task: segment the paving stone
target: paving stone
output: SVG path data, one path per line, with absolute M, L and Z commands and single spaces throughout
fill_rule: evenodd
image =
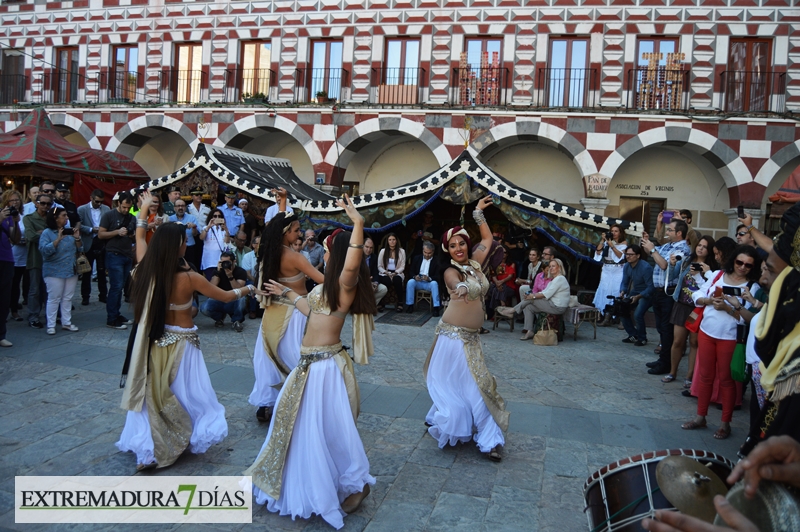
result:
M 655 448 L 655 440 L 651 432 L 646 418 L 626 416 L 618 414 L 600 413 L 599 416 L 602 429 L 602 439 L 604 444 L 610 445 L 630 447 Z
M 416 448 L 409 458 L 409 462 L 426 466 L 440 468 L 451 468 L 457 456 L 457 452 L 448 448 L 436 450 Z
M 426 504 L 396 501 L 386 501 L 381 505 L 372 521 L 365 527 L 365 532 L 395 532 L 424 530 L 427 522 L 432 510 L 431 506 Z
M 487 463 L 481 464 L 471 463 L 457 460 L 450 469 L 450 474 L 442 489 L 446 492 L 467 495 L 480 498 L 489 498 L 492 492 L 497 475 L 497 468 L 492 465 Z
M 19 379 L 8 382 L 0 386 L 0 393 L 7 394 L 16 394 L 21 393 L 38 388 L 46 384 L 46 381 L 31 379 Z
M 366 399 L 362 401 L 361 408 L 362 412 L 367 412 L 397 417 L 403 414 L 408 408 L 417 396 L 419 392 L 398 388 L 391 388 L 387 386 L 382 386 L 377 389 Z
M 480 529 L 489 503 L 488 499 L 474 497 L 466 495 L 446 492 L 442 492 L 439 496 L 426 528 L 429 532 L 440 531 L 444 532 L 457 531 L 469 532 Z
M 576 440 L 585 442 L 596 443 L 602 443 L 601 426 L 598 413 L 583 410 L 559 408 L 552 408 L 550 436 L 562 439 Z
M 43 462 L 70 450 L 86 441 L 85 439 L 79 437 L 61 434 L 54 434 L 22 448 L 12 452 L 2 457 L 3 461 L 24 466 L 32 466 Z
M 504 486 L 495 486 L 491 493 L 486 513 L 485 521 L 487 525 L 496 523 L 504 527 L 519 527 L 528 530 L 537 530 L 538 512 L 536 507 L 539 497 L 537 492 Z
M 407 463 L 396 477 L 391 488 L 387 494 L 385 500 L 397 500 L 407 502 L 421 503 L 434 506 L 442 486 L 448 478 L 448 470 L 411 463 Z

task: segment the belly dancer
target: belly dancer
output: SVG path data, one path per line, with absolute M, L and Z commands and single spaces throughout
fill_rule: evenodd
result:
M 376 481 L 369 473 L 369 464 L 356 425 L 359 408 L 359 394 L 351 360 L 341 343 L 340 334 L 348 311 L 353 314 L 353 342 L 356 363 L 365 363 L 372 352 L 372 318 L 376 310 L 369 272 L 363 257 L 363 219 L 346 195 L 339 203 L 353 222 L 353 233 L 342 232 L 333 239 L 323 284 L 315 287 L 307 297 L 271 280 L 265 287 L 267 291 L 290 299 L 301 312 L 309 314 L 307 331 L 298 350 L 300 359 L 279 394 L 266 440 L 255 462 L 245 473 L 253 478 L 253 493 L 258 504 L 266 504 L 269 511 L 305 519 L 316 513 L 337 530 L 344 526 L 343 516 L 356 510 Z
M 492 203 L 491 195 L 480 200 L 473 215 L 480 230 L 481 241 L 470 258 L 471 243 L 466 230 L 457 226 L 447 231 L 442 237 L 442 247 L 450 256 L 450 267 L 444 272 L 444 281 L 451 296 L 450 303 L 436 328 L 436 337 L 423 369 L 433 405 L 425 418 L 429 434 L 438 441 L 439 447 L 475 440 L 481 452 L 494 461 L 500 461 L 505 432 L 508 427 L 509 414 L 505 409 L 505 402 L 497 392 L 495 379 L 486 367 L 479 338 L 479 331 L 484 319 L 483 303 L 489 284 L 480 266 L 490 248 L 492 235 L 482 211 Z

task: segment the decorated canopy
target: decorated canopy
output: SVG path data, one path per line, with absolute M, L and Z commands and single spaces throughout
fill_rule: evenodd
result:
M 139 181 L 150 179 L 145 171 L 134 161 L 120 154 L 77 146 L 64 139 L 59 132 L 54 129 L 44 109 L 33 109 L 18 128 L 6 133 L 0 133 L 0 175 L 28 176 L 68 182 L 72 182 L 80 175 Z
M 192 159 L 172 174 L 154 180 L 139 187 L 156 190 L 173 184 L 179 186 L 183 194 L 188 194 L 192 188 L 199 187 L 215 196 L 219 184 L 265 200 L 275 200 L 270 191 L 275 188 L 282 187 L 287 190 L 287 198 L 292 206 L 299 207 L 303 201 L 312 201 L 325 202 L 334 200 L 332 196 L 304 182 L 294 173 L 289 160 L 250 154 L 237 150 L 217 147 L 200 143 Z
M 467 205 L 488 194 L 493 195 L 495 204 L 510 222 L 520 227 L 533 230 L 560 245 L 577 258 L 589 260 L 588 251 L 598 244 L 601 233 L 614 224 L 619 224 L 630 236 L 641 235 L 643 228 L 641 223 L 605 217 L 552 201 L 515 186 L 479 162 L 465 150 L 459 157 L 420 180 L 398 187 L 355 197 L 353 202 L 365 219 L 367 232 L 384 232 L 419 214 L 439 198 L 457 205 Z M 311 199 L 302 203 L 305 223 L 319 229 L 334 226 L 348 227 L 349 220 L 333 199 L 322 200 Z

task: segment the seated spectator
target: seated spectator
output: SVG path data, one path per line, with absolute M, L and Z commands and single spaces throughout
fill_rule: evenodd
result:
M 553 260 L 553 255 L 550 255 L 550 259 L 545 263 L 543 259 L 539 272 L 534 279 L 532 285 L 525 295 L 516 306 L 510 308 L 511 314 L 507 307 L 498 307 L 494 310 L 504 316 L 517 315 L 523 315 L 526 307 L 533 304 L 534 300 L 528 297 L 531 293 L 543 292 L 548 285 L 552 281 L 548 267 L 549 262 Z M 545 247 L 542 253 L 543 258 L 548 252 L 549 247 Z M 528 333 L 527 329 L 523 329 L 522 334 Z
M 374 253 L 374 242 L 369 238 L 364 239 L 364 249 L 363 247 L 364 257 L 369 270 L 373 289 L 375 293 L 375 300 L 379 311 L 383 311 L 384 307 L 380 304 L 381 300 L 385 297 L 389 290 L 384 285 L 379 282 L 379 275 L 376 255 Z
M 528 255 L 528 264 L 518 272 L 518 277 L 515 284 L 519 286 L 519 300 L 523 301 L 527 295 L 531 292 L 533 283 L 536 277 L 543 268 L 543 264 L 540 260 L 540 253 L 539 249 L 534 247 L 529 250 Z
M 528 340 L 534 337 L 534 316 L 536 312 L 557 315 L 563 315 L 569 306 L 570 290 L 569 283 L 564 275 L 564 269 L 562 260 L 553 258 L 548 265 L 548 271 L 550 280 L 541 292 L 533 291 L 526 296 L 526 301 L 531 301 L 531 304 L 524 306 L 523 311 L 525 327 L 521 340 Z M 501 314 L 513 318 L 515 308 L 504 307 L 496 309 Z
M 494 269 L 494 273 L 490 278 L 492 283 L 487 294 L 487 314 L 490 320 L 493 318 L 495 308 L 502 306 L 509 306 L 516 291 L 516 269 L 513 263 L 509 259 L 508 253 L 503 246 L 501 249 L 502 258 L 500 264 Z
M 432 313 L 434 317 L 439 316 L 440 308 L 439 286 L 437 281 L 440 277 L 439 263 L 433 259 L 435 250 L 433 242 L 425 241 L 422 245 L 422 255 L 415 257 L 412 261 L 409 279 L 406 285 L 406 311 L 410 313 L 414 312 L 414 302 L 416 290 L 427 290 L 431 292 L 432 306 L 433 306 Z
M 384 239 L 384 246 L 378 256 L 378 260 L 379 282 L 387 288 L 394 287 L 398 302 L 396 306 L 396 311 L 401 312 L 403 309 L 402 299 L 403 290 L 404 270 L 406 263 L 406 256 L 405 252 L 394 233 L 389 233 Z
M 223 251 L 216 269 L 211 277 L 210 282 L 225 291 L 245 287 L 247 279 L 247 272 L 237 265 L 235 255 L 232 251 Z M 242 332 L 243 328 L 244 314 L 247 298 L 239 299 L 226 303 L 208 298 L 200 307 L 201 312 L 215 320 L 215 327 L 223 327 L 225 315 L 230 315 L 232 320 L 232 329 L 237 332 Z

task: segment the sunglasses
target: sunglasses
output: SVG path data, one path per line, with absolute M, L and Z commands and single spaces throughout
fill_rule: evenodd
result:
M 45 206 L 49 206 L 53 204 L 52 202 L 41 202 L 40 200 L 39 205 Z
M 754 264 L 752 263 L 746 263 L 740 260 L 737 259 L 734 261 L 736 266 L 743 267 L 749 270 L 753 268 Z
M 218 215 L 214 215 L 210 217 L 213 219 L 213 218 L 220 219 L 224 217 Z
M 749 233 L 747 232 L 739 232 L 737 233 L 736 234 L 736 235 L 741 237 L 746 235 Z

